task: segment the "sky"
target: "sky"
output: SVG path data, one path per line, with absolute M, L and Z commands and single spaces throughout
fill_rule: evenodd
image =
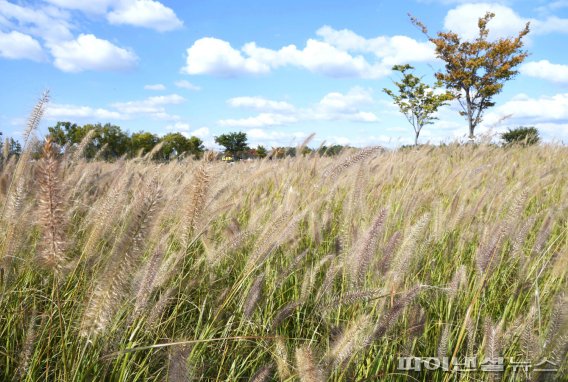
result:
M 42 92 L 49 89 L 51 98 L 38 132 L 40 139 L 58 121 L 117 124 L 128 132 L 149 131 L 159 135 L 174 132 L 200 137 L 208 148 L 215 148 L 214 137 L 227 132 L 246 131 L 250 144 L 269 147 L 297 145 L 314 132 L 312 144 L 346 144 L 360 147 L 378 145 L 393 147 L 413 142 L 413 128 L 383 91 L 399 79 L 391 69 L 394 64 L 412 64 L 425 82 L 433 84 L 435 71 L 443 66 L 427 37 L 409 21 L 409 12 L 421 20 L 432 34 L 450 30 L 468 39 L 476 35 L 478 18 L 490 10 L 497 15 L 489 24 L 490 38 L 514 36 L 530 21 L 531 29 L 524 48 L 530 53 L 514 79 L 506 83 L 493 108 L 487 111 L 477 134 L 495 136 L 511 127 L 536 126 L 546 142 L 568 143 L 568 0 L 509 0 L 493 2 L 446 0 L 373 1 L 369 0 L 176 0 L 0 0 L 0 132 L 20 139 L 29 114 Z M 419 142 L 439 143 L 467 139 L 467 123 L 459 114 L 459 105 L 455 102 L 439 110 L 437 122 L 423 128 Z

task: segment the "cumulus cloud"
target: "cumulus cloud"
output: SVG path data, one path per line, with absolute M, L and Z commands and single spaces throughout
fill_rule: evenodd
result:
M 55 119 L 69 118 L 87 120 L 129 120 L 144 117 L 148 117 L 160 120 L 178 120 L 179 116 L 168 114 L 166 107 L 170 105 L 180 104 L 186 100 L 175 93 L 170 95 L 149 97 L 142 100 L 112 103 L 108 108 L 99 108 L 83 105 L 61 104 L 49 104 L 46 113 L 46 118 Z M 173 125 L 179 130 L 183 130 L 183 123 L 180 122 Z
M 324 26 L 315 33 L 322 38 L 325 42 L 330 44 L 341 50 L 353 52 L 370 53 L 374 55 L 390 68 L 392 65 L 410 62 L 431 61 L 435 59 L 435 54 L 433 45 L 429 42 L 419 42 L 409 37 L 400 35 L 394 36 L 379 36 L 374 38 L 366 39 L 350 30 L 345 29 L 341 30 L 336 30 L 328 26 Z
M 538 98 L 532 98 L 525 94 L 520 94 L 514 97 L 510 100 L 497 108 L 495 112 L 492 113 L 491 118 L 495 119 L 504 116 L 511 115 L 510 120 L 527 124 L 541 122 L 568 122 L 568 93 L 564 93 L 551 96 L 542 96 Z
M 168 115 L 165 112 L 165 106 L 179 104 L 184 102 L 185 98 L 176 94 L 170 94 L 172 95 L 157 96 L 149 97 L 143 100 L 136 101 L 120 102 L 112 104 L 112 106 L 122 113 L 133 114 L 149 114 L 158 118 L 164 118 Z
M 455 32 L 467 39 L 473 39 L 478 36 L 479 31 L 477 23 L 479 18 L 489 11 L 495 13 L 495 17 L 490 22 L 488 28 L 490 31 L 489 37 L 493 39 L 504 37 L 515 36 L 523 29 L 527 22 L 531 22 L 531 34 L 564 33 L 568 33 L 568 19 L 564 19 L 554 16 L 547 17 L 546 19 L 526 18 L 521 16 L 511 8 L 503 4 L 495 3 L 479 2 L 481 3 L 468 3 L 460 5 L 448 12 L 444 20 L 444 27 L 448 30 Z
M 346 77 L 376 79 L 387 76 L 393 64 L 412 62 L 432 61 L 435 57 L 433 48 L 429 42 L 420 43 L 406 36 L 380 37 L 367 39 L 347 30 L 338 31 L 326 26 L 318 30 L 317 35 L 322 39 L 308 39 L 304 47 L 300 49 L 294 45 L 288 45 L 276 50 L 258 46 L 255 42 L 246 43 L 240 50 L 233 47 L 226 41 L 211 37 L 200 38 L 187 50 L 186 64 L 181 70 L 188 74 L 207 74 L 222 77 L 233 77 L 246 74 L 250 75 L 265 74 L 277 68 L 288 66 L 296 67 L 327 76 L 338 78 Z
M 10 30 L 16 30 L 42 39 L 46 41 L 57 41 L 72 39 L 70 15 L 63 11 L 51 6 L 43 6 L 35 8 L 27 7 L 11 3 L 5 0 L 0 0 L 0 26 Z
M 48 2 L 60 8 L 80 11 L 88 14 L 105 15 L 108 22 L 112 24 L 129 25 L 148 28 L 163 32 L 177 29 L 183 26 L 183 22 L 178 18 L 173 10 L 158 1 L 152 0 L 123 0 L 119 1 L 111 0 L 98 0 L 94 1 L 76 0 L 45 0 Z
M 293 105 L 286 102 L 270 100 L 260 97 L 240 97 L 232 98 L 228 102 L 231 106 L 251 108 L 260 112 L 257 116 L 235 119 L 223 119 L 218 122 L 221 126 L 257 128 L 271 126 L 287 125 L 305 121 L 329 121 L 340 120 L 358 122 L 375 122 L 379 119 L 374 113 L 360 109 L 365 106 L 372 105 L 374 101 L 370 91 L 356 86 L 346 93 L 334 92 L 327 94 L 315 105 L 305 108 L 297 108 Z
M 11 59 L 29 59 L 35 61 L 43 61 L 46 57 L 44 52 L 38 41 L 32 38 L 31 36 L 15 31 L 4 33 L 0 31 L 0 57 Z
M 183 23 L 176 15 L 172 9 L 165 6 L 160 2 L 152 0 L 131 0 L 119 2 L 111 12 L 107 14 L 107 20 L 112 24 L 123 24 L 150 28 L 161 32 L 170 31 L 182 27 Z
M 195 91 L 197 91 L 201 90 L 201 87 L 198 86 L 193 84 L 186 80 L 175 81 L 175 86 L 179 88 Z
M 145 84 L 144 89 L 148 90 L 159 91 L 167 90 L 166 89 L 165 85 L 161 84 L 148 84 L 150 85 L 146 85 Z
M 83 106 L 64 104 L 48 104 L 45 114 L 46 118 L 51 119 L 89 119 L 106 120 L 110 119 L 119 120 L 127 119 L 127 116 L 115 111 L 111 111 L 103 108 L 95 108 L 87 106 Z
M 81 34 L 75 39 L 54 44 L 50 44 L 50 49 L 53 56 L 55 58 L 54 65 L 61 70 L 67 72 L 78 72 L 90 70 L 101 71 L 120 71 L 130 69 L 136 65 L 138 58 L 131 50 L 119 47 L 106 40 L 98 38 L 91 34 Z
M 279 125 L 290 124 L 298 122 L 298 118 L 296 116 L 279 114 L 275 113 L 260 113 L 259 115 L 252 117 L 243 118 L 237 119 L 225 119 L 218 122 L 220 126 L 231 127 L 254 127 L 275 126 Z
M 568 84 L 568 65 L 556 64 L 551 63 L 547 60 L 539 60 L 541 61 L 531 62 L 524 64 L 520 68 L 520 72 L 525 75 L 546 80 L 551 82 Z
M 208 37 L 197 40 L 187 51 L 186 66 L 181 70 L 188 74 L 209 74 L 221 77 L 232 77 L 243 74 L 253 74 L 266 73 L 271 69 L 268 65 L 261 63 L 250 58 L 244 58 L 240 51 L 234 49 L 228 42 L 215 38 Z
M 282 101 L 275 101 L 266 99 L 262 97 L 246 97 L 237 97 L 229 99 L 227 102 L 230 106 L 235 107 L 242 107 L 254 109 L 259 110 L 270 111 L 283 112 L 292 111 L 296 108 L 292 104 Z

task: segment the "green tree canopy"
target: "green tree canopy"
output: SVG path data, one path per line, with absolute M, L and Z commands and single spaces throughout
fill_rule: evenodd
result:
M 159 142 L 159 138 L 154 134 L 147 132 L 140 131 L 140 132 L 131 134 L 130 150 L 132 156 L 136 156 L 140 154 L 145 154 L 151 151 Z
M 540 140 L 539 134 L 538 130 L 534 127 L 527 127 L 521 126 L 514 129 L 508 129 L 508 131 L 500 135 L 504 141 L 506 145 L 518 144 L 527 146 L 537 144 Z
M 392 69 L 401 73 L 402 79 L 398 82 L 393 82 L 397 87 L 397 93 L 391 90 L 386 88 L 382 90 L 390 96 L 412 126 L 415 132 L 414 143 L 416 146 L 421 131 L 424 126 L 433 123 L 437 118 L 434 116 L 440 107 L 444 105 L 453 98 L 453 94 L 446 92 L 437 95 L 436 91 L 441 85 L 438 83 L 431 87 L 422 82 L 421 78 L 415 76 L 412 72 L 415 68 L 410 65 L 395 65 Z
M 226 148 L 224 153 L 232 156 L 236 158 L 240 158 L 245 151 L 249 149 L 247 143 L 247 138 L 246 133 L 240 132 L 232 132 L 227 134 L 223 134 L 219 136 L 214 137 L 216 143 Z

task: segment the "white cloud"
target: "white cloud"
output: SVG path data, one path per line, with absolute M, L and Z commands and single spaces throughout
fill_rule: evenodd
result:
M 255 128 L 269 126 L 275 126 L 279 125 L 290 124 L 298 122 L 298 118 L 295 116 L 286 115 L 274 113 L 262 113 L 258 115 L 253 117 L 237 119 L 225 119 L 218 122 L 220 126 L 237 127 L 253 127 Z
M 0 0 L 0 26 L 10 30 L 14 30 L 37 37 L 39 37 L 46 41 L 55 41 L 68 40 L 72 38 L 71 27 L 69 20 L 70 16 L 65 12 L 51 6 L 43 6 L 34 8 L 17 5 L 4 0 Z
M 110 6 L 117 3 L 116 0 L 93 0 L 89 1 L 81 0 L 45 0 L 45 1 L 61 8 L 77 10 L 87 13 L 96 14 L 102 14 L 106 13 Z
M 216 38 L 208 37 L 199 39 L 187 50 L 186 65 L 181 71 L 190 74 L 207 74 L 222 77 L 233 77 L 246 74 L 252 75 L 269 73 L 273 69 L 288 66 L 296 67 L 327 76 L 337 78 L 348 77 L 376 79 L 389 75 L 391 66 L 398 63 L 429 61 L 435 59 L 434 50 L 429 42 L 420 43 L 406 36 L 380 37 L 366 39 L 348 30 L 337 31 L 327 26 L 319 29 L 316 34 L 324 40 L 308 39 L 304 48 L 300 49 L 294 45 L 289 45 L 276 50 L 257 46 L 255 42 L 249 42 L 239 50 L 234 48 L 227 42 Z M 349 52 L 361 54 L 354 55 Z
M 172 124 L 165 126 L 165 129 L 171 131 L 175 132 L 179 132 L 188 138 L 192 136 L 198 137 L 203 140 L 210 138 L 210 130 L 206 127 L 202 127 L 198 129 L 192 130 L 189 123 L 179 121 Z
M 511 115 L 510 120 L 522 124 L 528 124 L 540 122 L 568 122 L 568 93 L 558 94 L 552 96 L 543 96 L 539 98 L 532 98 L 524 94 L 520 94 L 512 98 L 511 100 L 500 106 L 491 115 L 488 121 L 508 115 Z
M 187 51 L 186 66 L 182 69 L 185 73 L 192 74 L 209 74 L 222 77 L 232 77 L 243 74 L 252 74 L 267 73 L 271 68 L 265 64 L 262 64 L 250 58 L 244 58 L 239 51 L 231 47 L 228 42 L 214 38 L 207 37 L 197 40 Z
M 288 111 L 292 111 L 296 108 L 292 104 L 282 101 L 275 101 L 266 99 L 262 97 L 236 97 L 228 100 L 227 102 L 230 106 L 235 107 L 243 107 L 266 111 L 284 112 Z
M 287 146 L 292 145 L 296 142 L 304 140 L 308 135 L 304 132 L 291 132 L 275 131 L 273 130 L 269 131 L 259 128 L 255 128 L 246 131 L 247 136 L 251 141 L 251 146 L 262 145 L 269 147 Z
M 553 16 L 544 19 L 526 18 L 521 16 L 510 7 L 497 3 L 492 3 L 483 2 L 479 3 L 469 3 L 460 5 L 448 12 L 444 20 L 444 27 L 462 36 L 466 39 L 472 39 L 478 36 L 479 32 L 478 23 L 478 19 L 483 16 L 489 11 L 495 13 L 495 17 L 488 23 L 489 37 L 493 39 L 504 37 L 516 36 L 524 27 L 527 22 L 530 22 L 531 34 L 544 34 L 557 32 L 562 33 L 568 33 L 568 19 L 564 19 Z
M 556 64 L 551 63 L 547 60 L 540 60 L 542 61 L 530 62 L 523 64 L 520 68 L 520 72 L 525 75 L 546 80 L 549 81 L 559 83 L 568 83 L 568 65 Z
M 247 107 L 260 111 L 259 115 L 237 119 L 223 119 L 218 122 L 221 126 L 257 128 L 271 126 L 287 125 L 303 121 L 336 121 L 340 120 L 358 122 L 375 122 L 379 119 L 374 113 L 361 110 L 361 107 L 372 105 L 374 101 L 370 90 L 354 87 L 346 93 L 333 92 L 326 95 L 315 105 L 305 108 L 297 108 L 287 102 L 270 100 L 260 97 L 238 97 L 230 99 L 228 103 L 235 107 Z
M 146 85 L 145 84 L 144 89 L 148 90 L 159 91 L 167 90 L 166 89 L 165 85 L 161 84 L 148 84 L 150 85 Z
M 192 135 L 197 137 L 203 140 L 204 139 L 208 138 L 210 135 L 210 133 L 209 128 L 205 127 L 201 127 L 201 128 L 195 130 L 191 132 Z
M 430 61 L 435 60 L 435 53 L 433 45 L 429 42 L 419 42 L 409 37 L 400 35 L 391 37 L 387 36 L 380 36 L 370 39 L 366 39 L 347 29 L 337 30 L 325 25 L 316 32 L 318 36 L 322 37 L 324 41 L 342 50 L 347 51 L 365 53 L 371 53 L 384 62 L 389 68 L 393 65 L 411 62 Z
M 136 101 L 120 102 L 112 104 L 112 106 L 123 113 L 138 115 L 136 114 L 149 114 L 157 118 L 164 119 L 168 119 L 164 106 L 167 105 L 179 104 L 184 102 L 185 98 L 176 94 L 170 94 L 172 95 L 157 96 L 149 97 L 143 100 Z
M 45 114 L 48 119 L 76 118 L 79 119 L 100 119 L 104 120 L 113 119 L 119 119 L 117 120 L 127 119 L 127 116 L 117 112 L 101 108 L 93 108 L 88 106 L 84 106 L 61 104 L 48 104 Z
M 190 90 L 197 91 L 201 90 L 201 87 L 198 86 L 193 84 L 186 80 L 175 81 L 175 86 L 178 86 L 176 87 L 186 89 Z
M 315 109 L 314 118 L 324 120 L 346 120 L 366 122 L 375 122 L 379 120 L 374 113 L 360 111 L 361 106 L 369 105 L 373 103 L 372 93 L 368 90 L 358 87 L 354 87 L 345 94 L 337 92 L 333 92 L 326 95 L 320 101 Z
M 46 58 L 42 48 L 37 40 L 33 39 L 31 36 L 15 31 L 4 33 L 0 31 L 0 57 L 11 59 L 29 59 L 35 61 L 42 61 Z
M 82 105 L 60 104 L 49 104 L 46 112 L 46 116 L 53 119 L 62 118 L 93 119 L 102 120 L 128 120 L 143 117 L 149 117 L 161 120 L 178 120 L 180 117 L 168 114 L 165 106 L 183 103 L 186 99 L 176 94 L 169 95 L 149 97 L 143 100 L 112 103 L 109 108 L 98 108 Z M 189 125 L 182 122 L 177 122 L 167 127 L 180 131 L 189 130 Z
M 176 122 L 176 123 L 169 125 L 168 124 L 165 128 L 166 130 L 170 130 L 178 132 L 186 132 L 190 130 L 190 126 L 189 123 L 183 122 Z
M 81 34 L 77 39 L 58 43 L 50 44 L 50 50 L 55 59 L 54 65 L 61 70 L 67 72 L 78 72 L 90 70 L 101 71 L 118 71 L 130 69 L 136 65 L 138 59 L 136 55 L 130 50 L 116 46 L 106 40 L 98 38 L 91 34 Z
M 112 24 L 124 24 L 150 28 L 162 32 L 173 30 L 182 27 L 183 21 L 179 20 L 173 10 L 165 6 L 160 2 L 152 0 L 129 0 L 120 2 L 107 16 L 107 20 Z

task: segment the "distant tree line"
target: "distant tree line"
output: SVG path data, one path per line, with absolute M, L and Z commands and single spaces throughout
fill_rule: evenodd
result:
M 202 140 L 193 136 L 188 138 L 180 133 L 169 133 L 161 137 L 151 133 L 142 131 L 130 134 L 124 131 L 118 126 L 109 123 L 105 124 L 87 124 L 82 126 L 69 122 L 59 122 L 54 126 L 48 128 L 49 135 L 54 143 L 62 147 L 77 146 L 87 137 L 88 142 L 84 150 L 85 157 L 91 159 L 97 156 L 105 160 L 113 160 L 124 156 L 131 158 L 149 153 L 154 150 L 153 158 L 160 160 L 168 160 L 177 157 L 193 157 L 197 159 L 201 158 L 205 150 Z

